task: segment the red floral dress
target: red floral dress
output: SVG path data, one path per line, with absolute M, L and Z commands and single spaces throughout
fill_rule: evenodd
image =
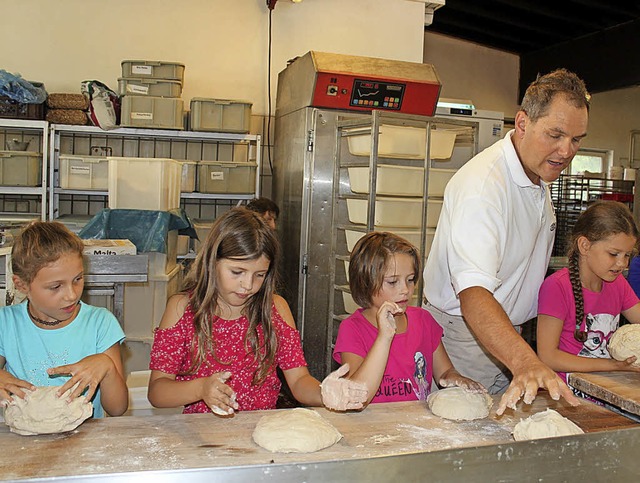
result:
M 208 364 L 203 364 L 195 374 L 179 375 L 187 372 L 192 362 L 191 348 L 194 340 L 194 315 L 190 304 L 174 327 L 163 329 L 156 329 L 151 354 L 150 369 L 176 375 L 176 381 L 187 381 L 226 371 L 232 374 L 227 383 L 236 393 L 239 410 L 251 410 L 274 409 L 281 386 L 275 365 L 261 385 L 255 385 L 251 382 L 259 366 L 252 353 L 246 352 L 244 339 L 249 327 L 249 321 L 245 316 L 234 320 L 215 318 L 212 329 L 217 359 L 210 353 L 207 358 Z M 275 327 L 277 338 L 277 348 L 275 364 L 283 370 L 306 366 L 300 338 L 299 332 L 287 324 L 273 305 L 272 310 L 272 323 Z M 212 412 L 202 400 L 185 406 L 183 413 L 199 413 Z M 263 331 L 258 326 L 258 333 L 261 344 L 263 338 Z

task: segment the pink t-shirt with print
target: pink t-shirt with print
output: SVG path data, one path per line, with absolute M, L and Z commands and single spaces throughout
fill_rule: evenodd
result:
M 375 403 L 418 400 L 425 400 L 430 391 L 433 374 L 433 354 L 440 343 L 443 331 L 428 311 L 418 307 L 407 307 L 408 326 L 405 333 L 395 335 L 391 345 L 387 363 L 381 384 L 371 402 Z M 342 352 L 349 352 L 364 358 L 370 350 L 379 332 L 362 314 L 363 309 L 359 309 L 340 324 L 333 356 L 338 363 L 342 364 Z

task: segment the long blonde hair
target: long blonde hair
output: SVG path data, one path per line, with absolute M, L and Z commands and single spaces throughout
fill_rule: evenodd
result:
M 216 266 L 220 259 L 255 260 L 264 255 L 271 262 L 260 290 L 249 299 L 243 310 L 244 314 L 249 321 L 249 327 L 245 339 L 245 350 L 253 354 L 260 368 L 254 376 L 253 384 L 259 384 L 264 381 L 275 362 L 275 356 L 277 349 L 277 337 L 271 322 L 273 298 L 280 252 L 279 245 L 274 233 L 258 214 L 245 208 L 233 208 L 216 220 L 185 280 L 184 289 L 189 295 L 189 303 L 194 313 L 195 334 L 192 348 L 193 352 L 193 363 L 188 372 L 193 373 L 206 362 L 208 353 L 216 357 L 216 345 L 212 335 L 212 326 L 218 305 L 219 291 L 216 276 Z M 259 328 L 261 328 L 264 339 L 260 346 Z
M 576 327 L 574 333 L 575 339 L 581 342 L 586 341 L 587 335 L 585 331 L 580 330 L 584 315 L 584 301 L 579 269 L 580 252 L 578 246 L 578 239 L 583 236 L 591 242 L 596 242 L 617 234 L 622 233 L 638 239 L 639 233 L 632 214 L 628 207 L 621 203 L 613 201 L 598 201 L 591 205 L 580 215 L 573 228 L 571 242 L 568 250 L 569 272 L 575 304 Z

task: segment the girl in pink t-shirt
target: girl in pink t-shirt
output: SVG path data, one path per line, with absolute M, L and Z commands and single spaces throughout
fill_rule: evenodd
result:
M 385 232 L 371 232 L 360 239 L 351 253 L 349 264 L 349 282 L 351 293 L 356 303 L 363 307 L 341 322 L 333 355 L 337 363 L 348 363 L 350 368 L 349 378 L 366 384 L 369 391 L 367 402 L 384 402 L 425 400 L 430 391 L 432 377 L 442 386 L 459 386 L 474 392 L 486 391 L 482 385 L 460 375 L 454 368 L 441 341 L 442 330 L 427 310 L 409 305 L 420 271 L 420 261 L 417 249 L 406 240 L 394 234 Z
M 283 298 L 274 294 L 275 273 L 279 260 L 279 245 L 273 231 L 258 214 L 245 208 L 234 208 L 217 219 L 193 265 L 185 286 L 185 292 L 170 297 L 159 327 L 155 332 L 150 364 L 151 374 L 148 395 L 150 402 L 157 407 L 185 407 L 184 413 L 212 412 L 223 415 L 231 414 L 236 410 L 274 409 L 281 385 L 275 367 L 280 367 L 295 398 L 303 404 L 315 406 L 325 405 L 333 409 L 341 410 L 361 408 L 367 397 L 364 386 L 340 377 L 349 369 L 344 367 L 325 378 L 322 385 L 310 375 L 303 355 L 300 338 L 288 306 Z
M 568 255 L 569 267 L 556 272 L 545 280 L 540 288 L 537 327 L 537 349 L 540 359 L 556 371 L 566 381 L 566 372 L 625 371 L 640 371 L 638 367 L 632 366 L 635 356 L 623 361 L 612 360 L 607 348 L 608 341 L 618 327 L 620 314 L 633 323 L 640 323 L 640 304 L 638 298 L 622 274 L 636 248 L 638 237 L 638 230 L 629 208 L 621 203 L 610 201 L 599 201 L 590 206 L 578 219 L 574 227 Z

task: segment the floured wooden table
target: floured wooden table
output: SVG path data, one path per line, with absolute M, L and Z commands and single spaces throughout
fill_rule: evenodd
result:
M 616 372 L 575 373 L 569 374 L 569 383 L 574 387 L 588 395 L 603 401 L 605 401 L 618 408 L 640 417 L 640 373 L 616 371 Z
M 9 432 L 6 426 L 0 427 L 0 478 L 7 479 L 57 477 L 79 475 L 111 475 L 115 473 L 161 470 L 182 470 L 198 468 L 237 467 L 252 465 L 311 464 L 321 462 L 354 460 L 514 443 L 510 432 L 519 420 L 550 407 L 572 420 L 588 433 L 638 427 L 633 421 L 587 402 L 576 408 L 551 400 L 546 393 L 541 393 L 531 406 L 519 405 L 518 411 L 509 410 L 499 419 L 494 412 L 487 419 L 468 422 L 448 421 L 435 416 L 421 402 L 374 404 L 361 412 L 335 413 L 322 409 L 315 409 L 333 424 L 344 436 L 340 442 L 319 452 L 306 454 L 286 454 L 272 453 L 256 445 L 251 437 L 254 427 L 266 411 L 242 412 L 227 419 L 208 414 L 110 418 L 88 421 L 72 432 L 57 435 L 21 436 Z

